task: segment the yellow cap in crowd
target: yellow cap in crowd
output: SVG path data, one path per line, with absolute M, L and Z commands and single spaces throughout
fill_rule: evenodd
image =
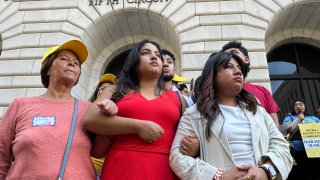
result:
M 57 51 L 65 49 L 66 50 L 70 50 L 76 54 L 76 55 L 79 59 L 80 64 L 83 64 L 86 60 L 88 55 L 88 51 L 86 47 L 83 42 L 82 42 L 78 40 L 70 40 L 59 46 L 54 46 L 47 49 L 41 60 L 41 64 L 43 64 L 44 60 L 50 55 Z
M 99 84 L 98 82 L 99 85 L 103 83 L 108 82 L 114 84 L 116 83 L 116 76 L 110 73 L 106 73 L 108 74 L 104 74 L 99 80 Z
M 175 73 L 173 80 L 172 78 L 173 81 L 182 82 L 186 81 L 188 79 L 185 77 L 181 77 L 176 74 Z

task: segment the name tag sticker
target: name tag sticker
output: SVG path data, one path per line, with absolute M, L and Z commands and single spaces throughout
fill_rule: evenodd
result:
M 56 122 L 56 117 L 54 116 L 35 116 L 34 118 L 33 116 L 32 126 L 54 126 Z

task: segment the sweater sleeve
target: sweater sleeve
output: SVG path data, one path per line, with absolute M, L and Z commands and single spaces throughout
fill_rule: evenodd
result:
M 10 168 L 13 155 L 12 152 L 12 143 L 15 137 L 15 135 L 16 129 L 15 131 L 16 117 L 18 112 L 19 106 L 17 100 L 14 100 L 9 106 L 4 115 L 2 120 L 0 120 L 0 179 L 5 179 Z
M 190 120 L 186 116 L 186 112 L 185 114 L 181 119 L 172 145 L 171 150 L 169 161 L 170 161 L 170 165 L 172 169 L 180 179 L 186 180 L 187 179 L 199 180 L 204 179 L 213 179 L 214 176 L 218 169 L 198 158 L 195 158 L 188 156 L 182 154 L 179 149 L 180 145 L 180 141 L 186 136 L 194 132 L 194 130 L 192 127 Z

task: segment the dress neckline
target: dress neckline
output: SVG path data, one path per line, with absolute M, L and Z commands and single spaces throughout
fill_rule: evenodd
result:
M 162 95 L 168 92 L 166 89 L 165 91 L 164 91 L 158 96 L 152 99 L 148 99 L 141 94 L 142 93 L 137 92 L 137 94 L 145 100 L 148 101 L 153 101 L 158 99 L 161 98 Z

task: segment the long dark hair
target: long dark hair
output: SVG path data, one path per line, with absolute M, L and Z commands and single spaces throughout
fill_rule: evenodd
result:
M 246 76 L 246 72 L 244 64 L 240 57 L 236 55 L 225 52 L 221 52 L 211 56 L 210 56 L 205 65 L 201 75 L 197 80 L 195 87 L 195 93 L 197 96 L 197 109 L 207 122 L 205 131 L 206 137 L 209 140 L 211 136 L 211 132 L 210 130 L 212 123 L 218 116 L 221 112 L 218 105 L 217 101 L 218 97 L 216 93 L 216 77 L 218 72 L 222 69 L 226 68 L 232 57 L 237 61 L 241 68 L 241 73 L 242 71 L 244 77 Z M 257 110 L 257 105 L 258 103 L 254 95 L 250 93 L 243 89 L 236 98 L 241 108 L 247 109 L 255 114 Z
M 127 57 L 126 62 L 120 74 L 117 79 L 118 84 L 118 88 L 111 98 L 114 102 L 116 102 L 123 98 L 126 94 L 133 91 L 134 92 L 139 92 L 140 90 L 139 80 L 140 80 L 139 70 L 140 58 L 140 51 L 143 46 L 147 43 L 153 44 L 158 50 L 160 54 L 161 59 L 163 62 L 163 58 L 161 50 L 159 44 L 153 41 L 147 40 L 145 39 L 140 42 L 135 44 L 130 52 Z M 164 86 L 163 75 L 161 72 L 161 75 L 159 79 L 157 84 L 157 88 L 155 92 L 155 95 L 160 95 L 161 91 L 164 91 Z

